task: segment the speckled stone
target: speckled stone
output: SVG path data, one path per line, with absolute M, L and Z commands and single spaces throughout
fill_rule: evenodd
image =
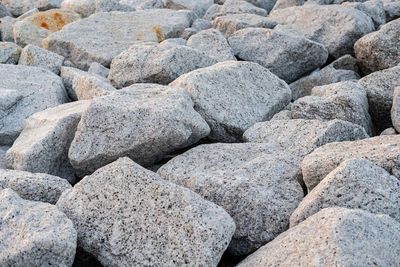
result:
M 14 43 L 10 42 L 0 42 L 0 64 L 17 64 L 22 50 L 19 46 Z
M 91 100 L 99 97 L 108 95 L 117 90 L 114 87 L 110 85 L 110 83 L 101 79 L 100 77 L 92 75 L 82 75 L 75 78 L 73 82 L 73 90 L 76 94 L 78 100 Z
M 21 56 L 18 63 L 20 65 L 40 67 L 46 69 L 50 70 L 56 74 L 59 74 L 64 61 L 64 57 L 36 46 L 32 45 L 27 45 L 22 51 Z
M 59 8 L 61 4 L 62 0 L 2 0 L 2 2 L 8 9 L 13 15 L 17 17 L 32 9 L 37 8 L 40 10 L 45 10 L 53 8 Z

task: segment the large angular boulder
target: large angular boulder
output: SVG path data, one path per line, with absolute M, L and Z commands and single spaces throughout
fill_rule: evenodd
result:
M 44 48 L 57 53 L 63 56 L 72 62 L 79 68 L 84 69 L 88 69 L 91 63 L 97 62 L 107 67 L 110 65 L 112 59 L 123 51 L 127 49 L 138 41 L 147 41 L 160 42 L 167 38 L 179 37 L 183 30 L 191 25 L 194 17 L 190 11 L 184 10 L 176 11 L 168 9 L 154 9 L 150 10 L 142 10 L 134 12 L 109 12 L 97 13 L 87 18 L 66 26 L 61 30 L 51 35 L 42 42 Z
M 235 32 L 228 40 L 228 41 L 233 50 L 235 55 L 244 60 L 258 63 L 269 70 L 280 78 L 289 83 L 294 81 L 324 64 L 328 57 L 328 52 L 324 46 L 319 43 L 314 42 L 306 38 L 289 34 L 279 31 L 269 29 L 253 28 L 248 28 Z M 286 45 L 281 45 L 283 43 Z
M 299 29 L 304 33 L 305 37 L 322 44 L 328 49 L 330 55 L 337 58 L 346 54 L 354 54 L 353 49 L 353 45 L 358 39 L 375 30 L 374 25 L 370 17 L 361 11 L 343 6 L 339 5 L 306 5 L 304 6 L 298 6 L 275 10 L 268 16 L 272 19 L 284 24 L 292 25 Z
M 34 113 L 68 102 L 68 98 L 63 85 L 61 78 L 50 71 L 35 67 L 8 65 L 4 65 L 0 64 L 0 145 L 11 145 L 23 129 L 24 125 L 24 120 Z
M 317 148 L 328 143 L 344 141 L 350 141 L 362 139 L 369 137 L 363 127 L 346 121 L 338 120 L 333 120 L 324 122 L 317 120 L 291 119 L 290 120 L 274 120 L 257 123 L 247 130 L 243 136 L 244 141 L 255 143 L 265 143 L 282 148 L 283 150 L 303 156 L 307 155 Z
M 247 143 L 245 144 L 213 144 L 199 146 L 173 159 L 159 169 L 158 173 L 162 178 L 185 187 L 199 194 L 208 200 L 224 208 L 233 218 L 237 227 L 228 250 L 235 255 L 246 255 L 275 238 L 280 233 L 288 229 L 290 216 L 304 196 L 302 188 L 298 181 L 301 175 L 299 167 L 301 159 L 296 156 L 267 144 L 257 144 Z
M 205 68 L 193 71 L 182 76 L 169 85 L 183 88 L 190 94 L 195 104 L 195 108 L 207 122 L 212 130 L 209 138 L 216 141 L 231 142 L 239 141 L 244 131 L 257 122 L 264 121 L 272 118 L 273 115 L 283 109 L 290 102 L 291 96 L 290 89 L 287 84 L 265 68 L 256 63 L 246 62 L 227 61 Z
M 183 45 L 171 45 L 167 43 L 158 44 L 154 43 L 143 43 L 131 46 L 129 49 L 124 51 L 112 60 L 110 71 L 109 78 L 113 86 L 120 88 L 126 87 L 136 83 L 151 83 L 168 84 L 183 74 L 187 73 L 196 69 L 210 66 L 216 64 L 217 60 L 208 56 L 200 51 Z
M 210 130 L 207 124 L 193 108 L 193 103 L 188 93 L 181 89 L 152 84 L 137 84 L 104 97 L 94 99 L 87 110 L 83 113 L 78 129 L 69 151 L 69 159 L 74 168 L 85 173 L 90 173 L 103 166 L 114 161 L 120 157 L 127 156 L 142 165 L 149 166 L 167 154 L 195 143 L 208 135 Z
M 369 266 L 373 265 L 382 266 L 395 266 L 400 264 L 400 260 L 397 256 L 400 251 L 400 223 L 386 215 L 377 215 L 365 211 L 340 208 L 327 208 L 310 217 L 305 221 L 285 232 L 237 265 L 239 267 L 285 266 Z
M 319 184 L 323 179 L 341 163 L 346 160 L 359 158 L 366 159 L 374 163 L 383 168 L 391 174 L 399 178 L 400 176 L 400 160 L 399 156 L 400 150 L 400 135 L 386 135 L 355 141 L 340 142 L 330 143 L 318 148 L 304 158 L 302 165 L 303 179 L 309 191 Z
M 357 41 L 354 46 L 355 54 L 358 60 L 360 61 L 362 70 L 366 74 L 397 66 L 400 62 L 400 19 L 397 19 L 382 26 L 378 31 L 368 34 Z
M 65 214 L 58 210 L 56 206 L 50 204 L 33 201 L 23 200 L 11 189 L 0 190 L 0 216 L 1 220 L 0 237 L 0 266 L 71 266 L 74 260 L 77 244 L 77 233 L 72 223 Z
M 2 2 L 8 9 L 12 14 L 13 15 L 17 17 L 32 9 L 37 8 L 40 10 L 47 10 L 53 8 L 59 8 L 61 5 L 62 0 L 2 0 Z
M 216 267 L 235 230 L 235 225 L 231 217 L 220 207 L 205 200 L 193 192 L 177 185 L 165 181 L 156 174 L 141 167 L 126 157 L 121 159 L 98 170 L 93 174 L 84 178 L 71 190 L 66 191 L 57 203 L 57 207 L 67 215 L 73 222 L 78 234 L 78 244 L 86 251 L 93 255 L 105 266 L 113 265 L 124 266 L 173 266 L 177 265 L 210 266 Z
M 31 116 L 26 120 L 24 129 L 11 148 L 7 151 L 6 158 L 8 168 L 39 173 L 46 173 L 62 177 L 73 183 L 75 182 L 75 172 L 70 163 L 68 157 L 68 150 L 73 139 L 83 112 L 88 108 L 90 101 L 79 101 L 62 105 L 39 112 Z

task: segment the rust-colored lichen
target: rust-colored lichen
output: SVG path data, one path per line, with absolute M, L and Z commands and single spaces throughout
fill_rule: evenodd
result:
M 162 31 L 161 26 L 157 26 L 153 27 L 153 33 L 155 33 L 159 43 L 160 43 L 165 40 L 165 37 Z
M 34 14 L 31 16 L 23 20 L 31 22 L 34 25 L 41 27 L 54 32 L 57 31 L 61 30 L 64 26 L 80 18 L 78 17 L 80 16 L 64 12 L 59 12 L 53 11 L 49 11 L 41 12 Z
M 49 28 L 48 24 L 46 22 L 42 22 L 40 26 L 40 27 L 44 28 L 48 30 Z

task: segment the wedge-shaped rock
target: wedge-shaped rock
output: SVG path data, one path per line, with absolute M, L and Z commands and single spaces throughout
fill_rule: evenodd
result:
M 353 45 L 358 39 L 375 30 L 374 25 L 370 17 L 361 11 L 343 6 L 337 5 L 306 5 L 304 6 L 298 6 L 275 10 L 270 14 L 270 18 L 279 22 L 279 23 L 292 25 L 301 30 L 305 35 L 305 37 L 322 44 L 328 49 L 330 55 L 337 58 L 346 54 L 353 54 Z
M 36 113 L 26 120 L 24 129 L 13 145 L 7 152 L 6 157 L 7 163 L 7 167 L 14 169 L 35 172 L 46 173 L 62 177 L 73 183 L 75 182 L 75 172 L 70 163 L 68 157 L 68 150 L 73 139 L 83 112 L 87 109 L 90 103 L 89 101 L 79 101 L 65 104 Z
M 170 85 L 184 88 L 191 96 L 195 104 L 195 108 L 210 126 L 211 130 L 210 138 L 217 141 L 230 142 L 240 141 L 244 131 L 257 122 L 264 121 L 272 118 L 273 115 L 283 109 L 290 102 L 291 94 L 290 90 L 287 84 L 269 71 L 256 63 L 230 61 L 217 64 L 213 66 L 197 70 L 181 76 Z
M 237 265 L 239 267 L 285 266 L 369 266 L 373 265 L 382 266 L 396 266 L 400 264 L 400 260 L 397 256 L 400 251 L 400 223 L 386 215 L 377 215 L 365 211 L 340 208 L 327 208 L 312 216 L 305 221 L 285 232 Z
M 391 110 L 393 103 L 393 99 L 394 91 L 395 87 L 400 85 L 400 66 L 391 68 L 369 74 L 371 75 L 366 76 L 359 80 L 359 84 L 363 86 L 367 93 L 369 105 L 369 110 L 374 124 L 378 132 L 380 132 L 387 128 L 392 127 L 391 116 Z
M 170 152 L 193 144 L 209 134 L 210 130 L 207 124 L 193 108 L 193 103 L 188 93 L 182 89 L 152 84 L 137 84 L 104 97 L 94 99 L 87 110 L 83 113 L 82 118 L 78 126 L 78 130 L 72 143 L 69 152 L 70 161 L 73 167 L 85 173 L 89 173 L 123 156 L 127 156 L 142 165 L 149 166 Z
M 346 121 L 339 120 L 335 120 L 324 122 L 317 120 L 312 120 L 295 119 L 291 120 L 276 120 L 258 123 L 250 128 L 244 133 L 243 138 L 246 142 L 267 143 L 276 146 L 281 147 L 283 150 L 298 154 L 300 156 L 304 156 L 310 153 L 317 148 L 328 143 L 344 141 L 350 141 L 362 139 L 369 137 L 363 127 Z
M 39 67 L 50 70 L 56 74 L 59 74 L 64 61 L 64 57 L 36 46 L 32 45 L 27 45 L 22 51 L 22 53 L 18 63 L 19 65 L 34 66 Z
M 61 195 L 64 191 L 71 188 L 71 185 L 66 180 L 59 177 L 41 173 L 32 173 L 23 171 L 13 170 L 0 169 L 0 190 L 4 189 L 9 188 L 16 192 L 19 196 L 27 200 L 46 202 L 51 204 L 55 204 Z
M 32 9 L 37 8 L 40 10 L 45 10 L 53 8 L 59 8 L 61 4 L 62 0 L 2 0 L 2 2 L 8 9 L 12 14 L 13 15 L 17 17 Z
M 158 44 L 154 43 L 143 43 L 132 46 L 114 58 L 111 65 L 109 78 L 113 86 L 120 88 L 126 87 L 136 83 L 151 83 L 168 84 L 183 74 L 187 73 L 196 69 L 210 66 L 216 64 L 217 60 L 208 56 L 202 52 L 186 46 L 180 45 L 171 45 L 167 43 Z
M 303 179 L 309 191 L 319 184 L 323 179 L 341 163 L 346 160 L 360 158 L 369 160 L 383 168 L 391 174 L 399 178 L 400 176 L 400 160 L 399 156 L 400 150 L 400 135 L 387 135 L 355 141 L 341 142 L 337 142 L 324 145 L 305 157 L 302 163 Z
M 288 229 L 290 216 L 304 196 L 302 188 L 297 180 L 301 174 L 299 166 L 301 160 L 296 156 L 267 144 L 247 144 L 213 144 L 199 146 L 173 159 L 159 169 L 158 173 L 163 178 L 172 182 L 186 187 L 222 207 L 230 214 L 235 221 L 237 227 L 229 248 L 230 252 L 237 255 L 244 255 L 255 250 L 273 239 L 282 232 Z
M 0 42 L 0 64 L 17 64 L 22 50 L 19 46 L 14 43 L 10 42 Z
M 11 145 L 22 130 L 24 126 L 24 120 L 31 115 L 35 113 L 51 107 L 55 107 L 68 101 L 67 96 L 61 78 L 50 71 L 35 67 L 8 65 L 0 65 L 0 145 Z
M 72 266 L 75 255 L 77 243 L 77 233 L 73 226 L 73 223 L 55 206 L 50 204 L 33 201 L 23 200 L 11 189 L 0 190 L 0 216 L 1 220 L 0 237 L 0 266 Z
M 97 13 L 87 18 L 66 26 L 62 30 L 55 33 L 43 40 L 43 47 L 51 51 L 58 53 L 71 61 L 80 69 L 88 69 L 91 63 L 97 62 L 107 67 L 110 65 L 112 59 L 138 41 L 147 41 L 160 42 L 167 38 L 179 37 L 185 28 L 189 27 L 193 20 L 194 16 L 190 11 L 185 10 L 177 11 L 166 9 L 155 9 L 151 10 L 144 10 L 133 12 L 111 12 Z
M 348 81 L 322 86 L 317 86 L 312 89 L 312 95 L 301 98 L 295 101 L 292 105 L 291 110 L 293 119 L 315 119 L 325 121 L 336 119 L 347 121 L 357 124 L 365 128 L 366 132 L 371 136 L 373 132 L 373 127 L 370 116 L 368 112 L 368 99 L 364 88 L 357 83 Z
M 66 191 L 61 197 L 57 204 L 58 208 L 66 214 L 73 222 L 78 234 L 78 244 L 86 251 L 92 254 L 105 266 L 113 265 L 124 266 L 180 266 L 184 265 L 193 266 L 217 266 L 222 254 L 226 249 L 235 230 L 235 225 L 231 217 L 220 207 L 205 200 L 190 190 L 165 181 L 156 174 L 141 167 L 126 157 L 121 159 L 98 170 L 93 174 L 84 178 L 71 190 Z
M 255 62 L 263 66 L 282 79 L 289 83 L 294 81 L 315 69 L 323 65 L 326 61 L 328 57 L 328 52 L 324 46 L 320 44 L 303 37 L 287 34 L 282 32 L 269 29 L 253 28 L 249 28 L 240 30 L 233 34 L 228 40 L 233 50 L 235 55 L 244 60 Z
M 360 39 L 355 43 L 354 48 L 357 59 L 360 61 L 363 71 L 367 74 L 381 70 L 397 66 L 400 62 L 400 19 L 397 19 L 381 27 L 380 30 L 369 34 Z

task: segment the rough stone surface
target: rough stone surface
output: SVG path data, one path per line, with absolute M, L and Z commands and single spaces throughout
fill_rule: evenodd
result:
M 400 251 L 399 242 L 400 244 L 400 223 L 386 215 L 377 215 L 365 211 L 340 208 L 327 208 L 312 216 L 305 221 L 282 234 L 237 265 L 239 267 L 284 266 L 367 266 L 375 265 L 380 266 L 395 266 L 400 264 L 399 258 L 397 256 Z
M 51 204 L 55 204 L 58 200 L 62 193 L 66 190 L 71 188 L 71 185 L 64 179 L 54 176 L 46 174 L 40 173 L 33 173 L 22 171 L 14 170 L 10 170 L 0 169 L 0 190 L 4 189 L 9 188 L 16 192 L 21 198 L 28 200 L 46 202 Z
M 393 104 L 391 112 L 391 115 L 392 123 L 395 129 L 399 132 L 400 132 L 400 87 L 396 87 L 394 91 L 393 100 Z
M 15 18 L 9 17 L 8 16 L 6 17 L 0 18 L 0 36 L 2 40 L 2 41 L 9 42 L 14 42 L 13 25 L 17 20 Z
M 38 27 L 34 25 L 29 22 L 23 21 L 18 21 L 13 24 L 13 41 L 19 45 L 23 47 L 29 44 L 35 45 L 36 46 L 41 47 L 42 43 L 42 40 L 47 37 L 52 33 L 48 30 L 44 28 Z
M 2 218 L 0 232 L 0 266 L 71 266 L 74 260 L 77 241 L 77 233 L 69 219 L 53 205 L 34 201 L 22 200 L 12 189 L 6 189 L 0 192 L 0 218 Z
M 46 173 L 62 177 L 73 183 L 75 182 L 75 172 L 70 163 L 68 157 L 68 149 L 75 135 L 76 130 L 82 114 L 88 107 L 90 103 L 89 101 L 79 101 L 65 104 L 36 113 L 26 120 L 24 129 L 13 145 L 7 152 L 6 156 L 8 168 L 33 172 Z
M 70 99 L 74 101 L 78 100 L 76 93 L 73 88 L 73 83 L 75 79 L 79 79 L 79 77 L 89 75 L 88 73 L 79 69 L 73 67 L 69 67 L 63 66 L 61 69 L 60 77 L 62 78 L 64 85 Z
M 26 12 L 18 17 L 18 20 L 21 20 L 32 15 L 40 12 L 38 8 L 34 8 Z
M 12 15 L 7 8 L 1 1 L 0 3 L 0 18 L 2 18 L 8 16 L 12 16 Z
M 154 9 L 132 12 L 113 12 L 97 13 L 87 18 L 66 26 L 62 30 L 55 33 L 43 40 L 43 46 L 44 48 L 57 53 L 72 61 L 79 68 L 84 69 L 88 69 L 91 63 L 97 62 L 107 67 L 113 58 L 134 44 L 139 41 L 147 41 L 160 42 L 168 38 L 179 37 L 183 30 L 189 26 L 193 20 L 193 13 L 185 10 L 176 11 L 167 9 Z
M 222 33 L 215 29 L 208 29 L 200 32 L 190 37 L 187 42 L 187 46 L 196 49 L 213 58 L 220 62 L 232 60 L 236 60 L 232 50 Z
M 217 60 L 208 56 L 202 52 L 186 46 L 176 45 L 171 45 L 167 43 L 158 44 L 154 43 L 140 43 L 132 46 L 114 58 L 111 64 L 109 78 L 113 86 L 117 88 L 121 88 L 129 86 L 136 83 L 157 83 L 165 85 L 173 81 L 181 75 L 192 71 L 196 69 L 210 66 L 216 64 Z
M 383 26 L 386 22 L 386 16 L 383 3 L 381 0 L 368 0 L 370 1 L 362 2 L 344 2 L 342 5 L 360 10 L 371 17 L 374 23 L 376 29 L 378 29 L 382 24 Z
M 96 8 L 94 1 L 95 0 L 63 0 L 60 6 L 64 9 L 68 9 L 80 14 L 85 17 L 89 16 L 95 12 Z
M 383 131 L 382 131 L 380 135 L 382 136 L 387 135 L 396 135 L 398 134 L 396 130 L 392 127 L 390 128 L 388 128 Z
M 209 8 L 204 16 L 205 19 L 212 20 L 220 16 L 224 16 L 230 14 L 243 14 L 243 13 L 260 15 L 261 16 L 267 16 L 268 13 L 267 13 L 265 9 L 259 8 L 248 2 L 243 0 L 226 0 L 223 5 L 213 5 Z
M 178 10 L 183 9 L 187 9 L 192 10 L 200 19 L 204 15 L 210 6 L 214 4 L 214 0 L 195 0 L 197 1 L 189 0 L 163 0 L 164 4 L 166 8 L 174 9 Z
M 302 163 L 303 178 L 305 183 L 310 191 L 312 189 L 342 162 L 350 159 L 361 158 L 369 160 L 383 168 L 391 174 L 399 178 L 400 176 L 400 160 L 398 156 L 400 149 L 400 135 L 391 135 L 389 136 L 381 136 L 355 141 L 330 143 L 318 148 L 312 153 L 306 156 Z
M 243 133 L 255 123 L 271 119 L 273 115 L 283 109 L 290 101 L 291 97 L 291 93 L 288 85 L 266 69 L 256 63 L 246 62 L 226 61 L 210 67 L 197 70 L 181 76 L 169 85 L 183 88 L 190 93 L 195 105 L 195 108 L 208 123 L 211 129 L 210 139 L 223 142 L 231 142 L 240 141 Z
M 359 80 L 359 84 L 363 86 L 367 93 L 369 105 L 369 110 L 374 124 L 378 132 L 379 132 L 389 127 L 392 127 L 391 115 L 391 110 L 393 103 L 393 98 L 394 90 L 396 86 L 400 86 L 400 66 L 376 72 L 364 77 Z
M 20 65 L 40 67 L 46 69 L 50 70 L 56 74 L 59 74 L 64 61 L 64 57 L 36 46 L 32 45 L 27 45 L 22 51 L 21 56 L 18 63 Z
M 340 207 L 352 209 L 361 209 L 372 213 L 381 214 L 386 214 L 400 222 L 400 182 L 398 178 L 391 175 L 385 170 L 369 161 L 364 159 L 356 159 L 343 162 L 337 168 L 326 176 L 302 201 L 290 218 L 290 226 L 292 227 L 324 208 L 333 207 Z
M 397 66 L 400 62 L 400 19 L 397 19 L 381 27 L 380 30 L 369 34 L 360 39 L 355 43 L 354 48 L 357 59 L 360 61 L 363 72 L 367 74 L 377 71 Z
M 104 97 L 93 100 L 88 108 L 83 114 L 76 134 L 69 151 L 69 156 L 72 166 L 85 173 L 89 173 L 123 156 L 127 156 L 142 165 L 149 166 L 154 163 L 168 153 L 195 143 L 202 138 L 207 136 L 210 130 L 207 124 L 193 108 L 193 103 L 189 95 L 182 88 L 174 88 L 152 84 L 137 84 Z
M 24 125 L 24 120 L 31 115 L 35 113 L 67 102 L 67 96 L 61 78 L 50 71 L 35 67 L 9 65 L 5 64 L 0 64 L 0 145 L 11 145 L 23 129 Z
M 301 119 L 285 120 L 276 120 L 258 123 L 257 123 L 246 131 L 243 136 L 244 141 L 258 143 L 267 143 L 273 146 L 281 147 L 283 150 L 303 156 L 307 155 L 317 148 L 328 143 L 344 141 L 350 141 L 362 139 L 369 137 L 363 127 L 349 122 L 338 120 L 323 122 L 316 120 L 305 120 Z
M 384 8 L 386 16 L 386 21 L 388 22 L 398 18 L 400 18 L 400 2 L 396 0 L 382 0 L 384 5 Z
M 88 70 L 88 73 L 101 76 L 107 78 L 110 70 L 102 65 L 96 62 L 93 62 L 90 66 Z
M 281 9 L 276 10 L 270 13 L 270 18 L 279 22 L 279 23 L 292 25 L 298 28 L 304 33 L 305 37 L 322 44 L 328 49 L 330 55 L 337 58 L 346 54 L 354 54 L 353 49 L 353 44 L 361 37 L 371 32 L 375 29 L 372 21 L 370 17 L 361 11 L 343 6 L 337 5 L 308 5 L 304 6 L 298 6 Z
M 269 13 L 275 4 L 276 2 L 276 0 L 245 0 L 248 2 L 256 6 L 264 9 Z
M 96 257 L 103 265 L 134 266 L 144 265 L 153 266 L 173 266 L 177 265 L 210 266 L 216 266 L 227 246 L 235 230 L 235 225 L 231 217 L 220 207 L 205 200 L 195 193 L 177 185 L 165 181 L 154 173 L 139 166 L 127 158 L 123 158 L 100 169 L 90 176 L 86 177 L 71 190 L 64 192 L 57 204 L 58 208 L 62 211 L 73 221 L 78 233 L 78 245 Z
M 21 55 L 21 51 L 22 49 L 17 45 L 11 42 L 0 42 L 0 64 L 17 64 L 20 56 Z
M 269 29 L 251 28 L 240 30 L 233 34 L 228 40 L 236 56 L 243 60 L 255 62 L 263 66 L 279 77 L 287 82 L 292 82 L 300 78 L 305 74 L 323 65 L 326 61 L 328 57 L 328 52 L 324 46 L 303 37 L 296 36 Z
M 10 148 L 7 146 L 0 146 L 0 169 L 5 169 L 6 165 L 5 167 L 5 157 L 6 151 Z
M 173 159 L 159 169 L 158 173 L 162 178 L 183 186 L 199 194 L 208 200 L 224 208 L 233 218 L 237 227 L 229 248 L 230 252 L 237 255 L 244 255 L 253 251 L 271 240 L 288 228 L 289 217 L 303 197 L 303 191 L 297 180 L 300 176 L 299 161 L 298 157 L 273 147 L 268 144 L 215 144 L 199 146 Z
M 76 94 L 78 100 L 91 100 L 103 96 L 108 95 L 117 90 L 107 82 L 95 76 L 89 75 L 83 75 L 76 78 L 73 82 L 73 90 Z
M 370 116 L 368 112 L 368 102 L 367 95 L 364 88 L 357 83 L 348 81 L 322 86 L 313 87 L 311 96 L 306 96 L 295 101 L 292 105 L 291 110 L 293 119 L 315 119 L 325 121 L 336 119 L 339 119 L 357 124 L 363 127 L 370 136 L 374 131 Z
M 8 9 L 12 14 L 13 15 L 17 17 L 32 9 L 37 8 L 40 10 L 45 10 L 53 8 L 59 8 L 61 4 L 62 0 L 2 0 L 2 2 Z

